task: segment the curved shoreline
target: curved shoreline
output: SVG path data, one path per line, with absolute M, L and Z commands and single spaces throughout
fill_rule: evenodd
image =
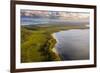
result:
M 51 37 L 48 41 L 49 45 L 49 49 L 48 47 L 49 51 L 51 51 L 51 52 L 53 59 L 52 60 L 56 61 L 60 61 L 61 59 L 55 47 L 55 45 L 57 42 L 55 38 L 54 38 L 52 34 L 50 34 L 50 38 Z
M 56 37 L 54 33 L 53 34 L 51 34 L 52 38 L 55 39 L 57 42 L 56 43 L 58 43 L 58 40 L 56 39 Z M 57 50 L 56 50 L 56 48 L 54 48 L 55 46 L 53 48 L 52 51 L 55 52 L 56 54 L 58 54 Z M 56 44 L 55 45 L 56 45 Z
M 53 33 L 51 34 L 52 38 L 56 40 L 56 42 L 53 48 L 52 49 L 53 52 L 61 59 L 57 50 L 55 47 L 56 43 L 58 43 L 58 39 L 57 41 L 55 34 Z

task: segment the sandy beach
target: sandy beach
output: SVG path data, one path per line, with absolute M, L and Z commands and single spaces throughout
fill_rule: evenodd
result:
M 54 38 L 57 42 L 58 43 L 58 41 L 56 37 L 55 33 L 51 34 L 52 37 Z M 54 48 L 52 48 L 52 51 L 58 55 L 58 53 L 54 45 Z M 57 45 L 55 44 L 55 45 Z

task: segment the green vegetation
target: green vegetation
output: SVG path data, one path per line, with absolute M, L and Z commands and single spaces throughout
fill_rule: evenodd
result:
M 63 26 L 52 26 L 54 25 L 50 26 L 44 26 L 46 27 L 41 26 L 27 25 L 26 26 L 24 25 L 22 26 L 21 27 L 21 62 L 25 63 L 25 62 L 29 63 L 27 62 L 35 62 L 50 61 L 57 61 L 61 60 L 59 56 L 54 52 L 51 50 L 53 49 L 56 42 L 56 41 L 51 35 L 52 33 L 62 30 L 77 29 L 81 29 L 79 28 L 84 29 L 87 27 L 83 26 L 65 26 L 67 27 Z

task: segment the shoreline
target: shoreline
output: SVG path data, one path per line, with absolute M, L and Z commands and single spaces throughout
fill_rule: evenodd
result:
M 52 48 L 52 50 L 58 57 L 59 55 L 57 49 L 56 50 L 55 46 Z M 56 43 L 54 44 L 56 45 L 57 42 L 58 44 L 58 40 L 56 38 L 55 34 L 53 33 L 51 34 L 52 38 L 56 40 Z

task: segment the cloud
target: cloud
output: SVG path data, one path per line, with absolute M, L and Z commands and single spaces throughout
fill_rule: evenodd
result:
M 50 17 L 62 19 L 67 20 L 89 20 L 89 13 L 81 12 L 69 12 L 65 11 L 67 12 L 63 11 L 45 11 L 41 10 L 43 11 L 39 10 L 21 10 L 21 15 L 26 16 L 31 16 L 35 17 L 33 16 L 44 17 L 48 17 L 49 18 Z

